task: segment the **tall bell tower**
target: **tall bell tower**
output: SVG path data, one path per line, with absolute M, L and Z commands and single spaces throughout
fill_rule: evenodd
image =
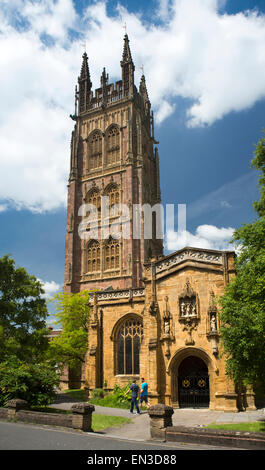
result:
M 75 123 L 71 141 L 70 170 L 68 188 L 67 228 L 65 248 L 65 280 L 64 291 L 69 292 L 78 292 L 85 289 L 89 290 L 110 288 L 119 289 L 136 288 L 142 286 L 143 266 L 148 259 L 163 255 L 162 239 L 157 239 L 154 227 L 150 238 L 145 239 L 142 224 L 139 236 L 135 237 L 134 220 L 134 208 L 148 204 L 152 207 L 161 201 L 158 152 L 154 135 L 154 123 L 144 75 L 142 75 L 138 91 L 133 80 L 135 68 L 130 50 L 128 34 L 125 34 L 121 65 L 121 79 L 115 83 L 109 83 L 109 77 L 104 67 L 100 80 L 100 87 L 92 91 L 87 53 L 83 54 L 81 70 L 75 94 L 75 113 L 71 117 Z M 113 227 L 120 226 L 122 206 L 126 210 L 122 212 L 127 236 L 116 237 L 107 233 L 107 223 Z M 107 220 L 103 213 L 103 200 L 108 202 L 109 210 Z M 91 230 L 98 226 L 98 231 Z M 142 212 L 140 220 L 144 219 Z

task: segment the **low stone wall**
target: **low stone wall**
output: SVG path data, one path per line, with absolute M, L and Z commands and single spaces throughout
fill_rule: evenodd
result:
M 166 432 L 166 440 L 172 442 L 179 442 L 196 443 L 216 446 L 220 446 L 244 449 L 253 450 L 265 450 L 265 433 L 261 432 L 255 433 L 240 431 L 230 431 L 200 428 L 195 428 L 180 426 L 176 427 L 167 427 Z
M 3 419 L 7 419 L 8 417 L 8 410 L 5 408 L 0 408 L 0 420 L 1 418 Z
M 16 413 L 15 418 L 17 421 L 24 422 L 32 423 L 49 425 L 53 425 L 67 427 L 72 427 L 72 415 L 68 414 L 51 413 L 39 412 L 25 410 L 21 410 Z
M 26 410 L 27 406 L 27 402 L 19 399 L 15 399 L 8 402 L 6 408 L 0 408 L 0 418 L 5 419 L 37 424 L 54 425 L 52 426 L 68 427 L 88 432 L 92 432 L 92 414 L 95 410 L 94 406 L 85 402 L 75 403 L 71 408 L 72 414 L 49 413 Z
M 151 440 L 158 441 L 183 442 L 227 447 L 254 450 L 265 450 L 265 433 L 260 432 L 258 433 L 218 430 L 213 429 L 179 426 L 172 426 L 172 416 L 175 410 L 171 407 L 163 404 L 158 404 L 150 407 L 148 411 L 150 418 L 150 432 Z

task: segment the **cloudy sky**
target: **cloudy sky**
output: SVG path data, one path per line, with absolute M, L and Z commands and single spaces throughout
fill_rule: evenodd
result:
M 74 110 L 74 90 L 80 70 L 85 43 L 88 55 L 93 88 L 98 88 L 102 70 L 105 65 L 111 81 L 119 80 L 125 22 L 136 69 L 135 74 L 137 87 L 144 66 L 149 95 L 155 115 L 155 137 L 159 141 L 160 167 L 162 198 L 164 204 L 187 204 L 187 231 L 179 236 L 169 230 L 165 239 L 165 255 L 186 245 L 214 249 L 231 249 L 229 242 L 235 228 L 256 218 L 251 205 L 258 196 L 256 171 L 250 169 L 254 146 L 263 133 L 265 109 L 265 2 L 252 0 L 124 0 L 116 1 L 80 0 L 0 0 L 0 205 L 0 255 L 10 253 L 19 264 L 44 282 L 47 298 L 63 286 L 67 183 L 69 168 L 69 147 L 73 121 L 68 117 Z

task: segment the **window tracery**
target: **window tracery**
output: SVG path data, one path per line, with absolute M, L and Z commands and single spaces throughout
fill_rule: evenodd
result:
M 137 319 L 133 317 L 128 319 L 123 323 L 119 329 L 117 336 L 117 374 L 140 374 L 140 363 L 139 359 L 140 351 L 140 346 L 143 336 L 143 324 L 141 319 Z
M 109 206 L 110 216 L 112 217 L 114 216 L 115 217 L 119 215 L 120 203 L 121 203 L 120 198 L 120 192 L 119 188 L 115 185 L 111 185 L 109 189 L 105 192 L 105 196 L 109 198 L 109 202 L 108 200 Z
M 120 161 L 120 132 L 117 126 L 111 126 L 107 133 L 106 138 L 106 161 L 107 165 L 111 165 L 116 163 Z
M 101 197 L 100 192 L 96 189 L 89 193 L 89 194 L 86 199 L 86 203 L 91 205 L 94 206 L 94 207 L 90 214 L 93 219 L 100 219 L 101 217 Z
M 110 270 L 110 269 L 114 270 L 118 270 L 120 267 L 120 245 L 119 240 L 114 239 L 110 238 L 105 245 L 104 254 L 104 262 L 105 270 Z
M 100 271 L 100 267 L 101 263 L 100 264 L 101 259 L 100 254 L 100 245 L 98 241 L 94 240 L 88 243 L 87 248 L 87 271 L 88 273 L 92 273 Z
M 102 165 L 102 135 L 100 131 L 96 131 L 94 132 L 93 132 L 89 139 L 89 168 L 92 169 L 100 168 Z

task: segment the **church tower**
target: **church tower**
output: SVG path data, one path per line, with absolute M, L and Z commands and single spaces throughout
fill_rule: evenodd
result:
M 152 258 L 159 258 L 163 253 L 162 239 L 157 239 L 154 227 L 150 238 L 145 239 L 142 224 L 139 236 L 134 236 L 134 208 L 148 204 L 152 207 L 161 202 L 159 174 L 159 160 L 154 133 L 154 123 L 144 75 L 142 75 L 138 91 L 134 81 L 135 68 L 130 49 L 128 35 L 125 34 L 121 65 L 121 80 L 115 83 L 109 83 L 109 77 L 104 67 L 100 80 L 100 87 L 93 92 L 89 69 L 87 53 L 83 53 L 83 60 L 75 94 L 75 114 L 71 116 L 75 123 L 71 141 L 70 173 L 68 187 L 67 231 L 65 253 L 65 292 L 108 288 L 119 289 L 137 288 L 143 286 L 143 264 Z M 127 236 L 115 237 L 107 226 L 120 227 L 121 213 Z M 103 213 L 103 201 L 108 201 L 107 219 Z M 144 219 L 142 213 L 138 221 Z

